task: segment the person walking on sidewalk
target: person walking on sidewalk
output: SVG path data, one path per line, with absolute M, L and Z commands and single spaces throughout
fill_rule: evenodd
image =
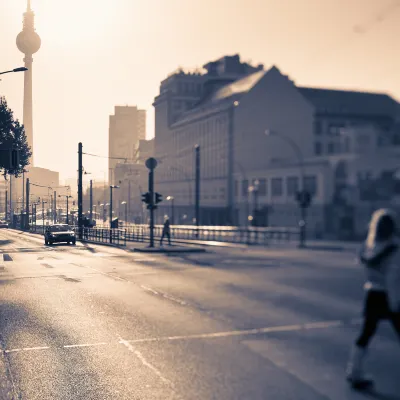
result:
M 380 209 L 373 213 L 369 226 L 368 236 L 359 253 L 359 260 L 364 266 L 366 274 L 365 298 L 362 329 L 352 348 L 346 371 L 347 379 L 353 388 L 364 389 L 373 386 L 373 380 L 364 374 L 363 366 L 369 344 L 376 331 L 381 320 L 390 320 L 400 340 L 400 242 L 396 236 L 399 232 L 397 217 L 390 209 Z
M 168 244 L 171 245 L 171 236 L 170 225 L 170 221 L 167 215 L 165 215 L 164 218 L 164 222 L 162 234 L 160 241 L 160 246 L 162 246 L 162 243 L 165 236 L 167 236 L 168 240 Z

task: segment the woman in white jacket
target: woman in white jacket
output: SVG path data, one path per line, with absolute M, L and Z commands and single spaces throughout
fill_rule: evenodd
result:
M 364 319 L 362 329 L 353 346 L 347 368 L 347 378 L 353 387 L 361 389 L 371 386 L 374 382 L 364 375 L 363 365 L 369 343 L 374 335 L 381 320 L 390 320 L 400 340 L 400 243 L 396 236 L 399 232 L 395 213 L 387 209 L 380 209 L 373 213 L 370 223 L 367 238 L 360 252 L 360 261 L 364 265 L 367 279 L 365 286 L 366 292 L 364 310 Z

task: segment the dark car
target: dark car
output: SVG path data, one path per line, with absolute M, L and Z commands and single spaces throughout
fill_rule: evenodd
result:
M 45 239 L 45 245 L 56 243 L 64 242 L 68 243 L 76 244 L 76 238 L 75 233 L 69 225 L 65 224 L 54 224 L 47 227 L 44 235 Z
M 9 226 L 7 221 L 1 220 L 0 221 L 0 228 L 8 228 Z

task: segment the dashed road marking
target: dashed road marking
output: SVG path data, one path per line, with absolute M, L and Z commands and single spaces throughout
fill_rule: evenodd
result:
M 123 339 L 119 336 L 119 343 L 122 344 L 127 347 L 130 352 L 134 353 L 137 357 L 142 363 L 145 366 L 152 370 L 163 382 L 172 386 L 173 385 L 171 381 L 164 377 L 158 369 L 148 362 L 140 352 L 134 348 L 130 342 Z
M 175 297 L 167 294 L 165 293 L 159 292 L 151 288 L 144 285 L 140 285 L 140 287 L 144 290 L 153 294 L 158 295 L 177 303 L 184 306 L 188 305 L 186 302 Z
M 99 343 L 94 343 L 82 344 L 68 345 L 64 345 L 63 348 L 71 348 L 88 347 L 101 346 L 106 345 L 109 343 L 101 342 Z
M 325 321 L 301 324 L 289 325 L 284 326 L 268 327 L 245 330 L 240 330 L 220 332 L 201 334 L 175 336 L 152 338 L 150 338 L 127 340 L 131 343 L 139 343 L 163 341 L 185 340 L 200 339 L 224 338 L 226 337 L 241 336 L 256 335 L 275 332 L 283 332 L 330 328 L 344 326 L 346 325 L 346 321 L 338 320 L 333 321 Z M 351 325 L 357 325 L 360 321 L 359 319 L 357 324 L 355 319 L 351 321 Z
M 356 318 L 349 320 L 340 320 L 324 321 L 300 324 L 289 325 L 259 328 L 254 329 L 227 331 L 201 334 L 174 336 L 159 337 L 125 340 L 118 336 L 119 340 L 118 343 L 126 346 L 131 351 L 140 354 L 132 345 L 134 343 L 142 343 L 164 341 L 189 340 L 198 339 L 207 339 L 254 335 L 278 332 L 285 332 L 306 330 L 334 328 L 349 325 L 358 325 L 363 322 L 361 318 Z M 97 343 L 88 343 L 82 344 L 64 345 L 59 347 L 55 346 L 53 348 L 59 348 L 63 349 L 76 348 L 91 347 L 111 345 L 116 343 L 99 342 Z M 4 350 L 5 353 L 11 353 L 15 352 L 41 350 L 51 349 L 52 347 L 48 346 L 42 346 L 38 347 L 29 347 Z

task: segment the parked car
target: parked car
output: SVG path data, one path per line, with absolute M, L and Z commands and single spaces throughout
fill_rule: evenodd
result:
M 44 234 L 45 240 L 45 245 L 51 245 L 55 243 L 65 242 L 69 244 L 72 243 L 74 246 L 76 243 L 76 236 L 74 231 L 69 225 L 65 224 L 54 224 L 47 227 Z
M 7 221 L 1 220 L 0 221 L 0 228 L 8 228 L 9 226 Z

